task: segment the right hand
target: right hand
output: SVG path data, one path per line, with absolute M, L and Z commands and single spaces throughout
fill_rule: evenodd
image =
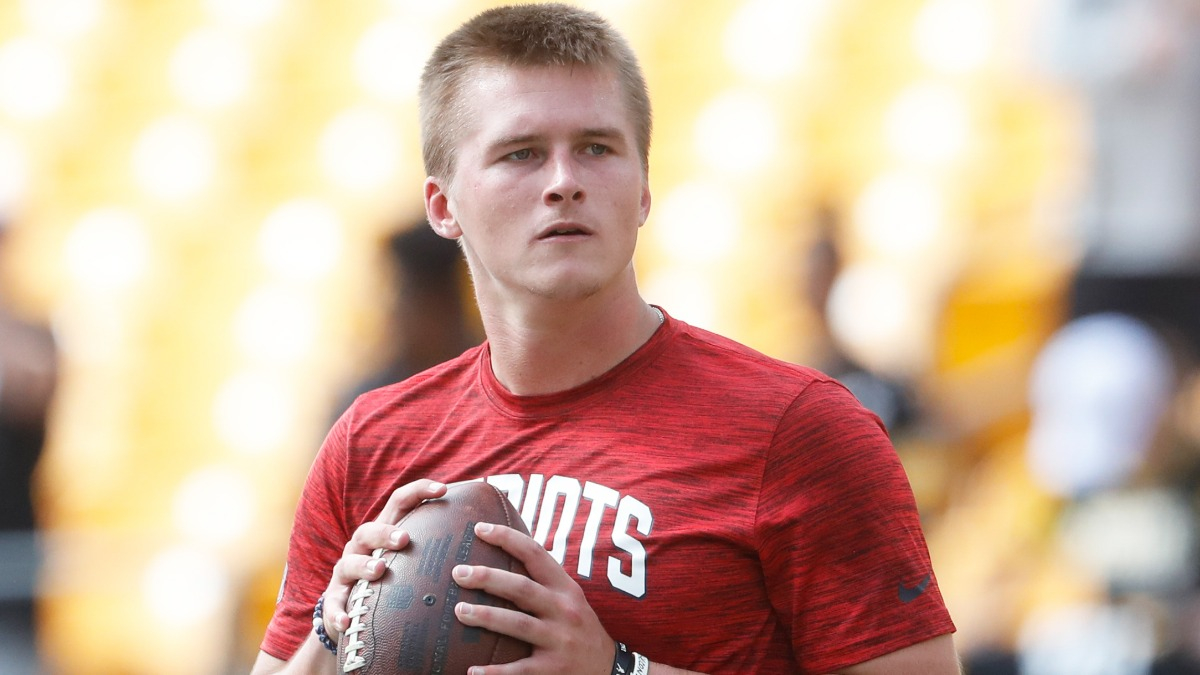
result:
M 374 581 L 382 575 L 386 567 L 383 560 L 372 555 L 376 549 L 400 550 L 409 544 L 409 534 L 395 524 L 425 500 L 443 496 L 447 489 L 444 484 L 427 479 L 421 479 L 407 484 L 395 490 L 377 517 L 359 527 L 344 548 L 342 557 L 334 567 L 330 583 L 324 594 L 323 618 L 326 631 L 335 641 L 351 625 L 347 607 L 350 591 L 359 580 Z

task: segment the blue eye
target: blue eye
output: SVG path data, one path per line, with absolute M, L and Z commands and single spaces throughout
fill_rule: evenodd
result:
M 532 155 L 532 151 L 529 149 L 523 149 L 510 153 L 506 156 L 510 159 L 517 160 L 519 161 L 529 159 Z
M 602 144 L 595 143 L 588 146 L 587 151 L 590 154 L 597 156 L 603 155 L 607 153 L 608 147 Z

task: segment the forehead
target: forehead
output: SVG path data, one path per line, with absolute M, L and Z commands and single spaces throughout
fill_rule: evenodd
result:
M 584 66 L 562 67 L 483 66 L 475 69 L 464 81 L 460 93 L 466 139 L 494 136 L 565 131 L 575 128 L 618 128 L 627 133 L 632 133 L 631 115 L 625 103 L 617 76 L 609 68 Z

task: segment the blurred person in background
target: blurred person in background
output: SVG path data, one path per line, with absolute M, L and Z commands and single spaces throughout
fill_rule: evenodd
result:
M 1041 50 L 1047 72 L 1082 102 L 1087 131 L 1086 183 L 1074 216 L 1081 259 L 1070 288 L 1070 318 L 1105 312 L 1124 313 L 1145 321 L 1189 361 L 1200 355 L 1200 67 L 1200 0 L 1050 0 Z
M 816 237 L 807 250 L 804 284 L 804 296 L 815 320 L 815 329 L 812 333 L 813 351 L 811 358 L 806 359 L 814 368 L 835 378 L 850 390 L 861 403 L 880 418 L 895 443 L 900 436 L 911 432 L 918 423 L 919 409 L 916 393 L 908 383 L 875 371 L 858 362 L 840 344 L 830 325 L 829 298 L 843 266 L 843 255 L 837 238 L 840 222 L 839 214 L 833 206 L 818 208 L 815 219 Z
M 57 351 L 50 331 L 17 315 L 0 283 L 0 656 L 0 674 L 37 673 L 35 592 L 40 558 L 36 534 L 37 526 L 33 489 L 35 470 L 42 453 L 46 432 L 48 415 L 57 380 Z M 6 256 L 7 221 L 0 216 L 0 272 Z
M 1093 589 L 1091 597 L 1033 608 L 1018 636 L 1022 675 L 1171 675 L 1200 672 L 1200 662 L 1195 659 L 1196 636 L 1187 634 L 1186 620 L 1194 597 L 1198 566 L 1194 488 L 1171 468 L 1178 441 L 1163 411 L 1169 409 L 1175 388 L 1176 361 L 1166 342 L 1145 323 L 1127 315 L 1112 312 L 1088 315 L 1071 321 L 1051 337 L 1033 365 L 1030 381 L 1031 420 L 1026 454 L 1031 474 L 1042 488 L 1063 501 L 1051 538 L 1057 551 Z
M 1074 214 L 1079 261 L 1070 284 L 1067 323 L 1047 341 L 1032 369 L 1030 385 L 1031 426 L 1026 450 L 1030 472 L 1044 490 L 1063 500 L 1054 538 L 1066 558 L 1097 587 L 1094 597 L 1066 605 L 1033 608 L 1017 640 L 1021 675 L 1169 675 L 1200 672 L 1194 622 L 1197 571 L 1196 454 L 1174 427 L 1172 413 L 1180 391 L 1191 385 L 1200 348 L 1200 0 L 1052 0 L 1047 3 L 1039 54 L 1046 71 L 1080 101 L 1087 129 L 1084 188 Z
M 383 333 L 383 356 L 381 366 L 354 386 L 334 412 L 339 416 L 360 393 L 400 381 L 433 366 L 456 357 L 481 342 L 478 313 L 471 299 L 466 264 L 457 244 L 436 234 L 423 218 L 388 235 L 383 245 L 385 272 L 393 294 Z

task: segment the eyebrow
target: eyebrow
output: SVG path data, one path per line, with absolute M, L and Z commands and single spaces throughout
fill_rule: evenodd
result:
M 518 134 L 500 138 L 488 146 L 493 149 L 530 144 L 543 140 L 546 136 L 539 134 Z M 577 135 L 581 138 L 616 139 L 623 140 L 627 137 L 618 127 L 583 128 Z
M 621 130 L 615 127 L 601 127 L 597 128 L 588 128 L 583 130 L 581 136 L 587 138 L 611 138 L 624 139 L 625 135 Z

